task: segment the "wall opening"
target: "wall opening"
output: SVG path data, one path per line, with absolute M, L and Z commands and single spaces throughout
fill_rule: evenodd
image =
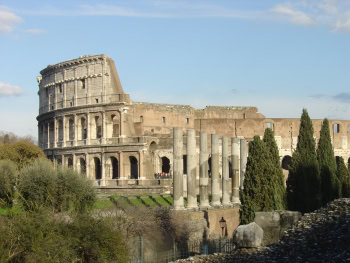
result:
M 57 130 L 58 128 L 58 141 L 63 141 L 63 122 L 62 120 L 58 120 L 57 125 L 58 125 Z
M 95 179 L 98 180 L 102 179 L 101 162 L 99 158 L 98 157 L 94 157 L 94 165 Z
M 233 175 L 232 170 L 232 164 L 230 160 L 229 162 L 229 178 L 232 178 L 232 173 Z
M 68 157 L 67 162 L 68 169 L 69 168 L 73 168 L 73 158 L 72 157 Z
M 272 129 L 273 131 L 273 123 L 269 122 L 265 122 L 265 129 L 268 128 Z
M 208 174 L 209 178 L 211 178 L 211 174 L 212 170 L 211 169 L 212 165 L 211 162 L 212 158 L 210 156 L 208 159 Z
M 170 171 L 170 160 L 166 157 L 165 156 L 161 158 L 162 160 L 162 173 L 164 173 L 168 174 Z
M 291 162 L 292 158 L 291 156 L 287 155 L 283 157 L 281 167 L 285 170 L 289 170 L 289 166 Z
M 118 161 L 115 157 L 111 157 L 112 173 L 112 179 L 119 179 L 119 165 Z
M 96 138 L 101 138 L 102 136 L 102 129 L 101 118 L 99 116 L 95 116 L 95 124 Z
M 189 124 L 190 121 L 189 118 L 186 118 L 185 123 L 188 124 Z
M 187 174 L 187 155 L 183 155 L 183 174 Z
M 80 158 L 79 162 L 80 164 L 80 172 L 81 174 L 85 174 L 86 172 L 86 162 L 84 158 Z
M 74 121 L 73 119 L 69 119 L 69 140 L 74 140 Z
M 138 179 L 138 161 L 136 157 L 132 156 L 129 157 L 130 165 L 130 178 L 133 179 Z
M 166 123 L 166 118 L 164 117 L 162 117 L 162 122 L 165 123 Z
M 86 120 L 83 116 L 80 120 L 81 132 L 80 130 L 81 139 L 83 140 L 87 139 L 87 127 Z
M 336 133 L 340 133 L 340 124 L 336 123 L 334 123 L 333 126 L 333 132 Z

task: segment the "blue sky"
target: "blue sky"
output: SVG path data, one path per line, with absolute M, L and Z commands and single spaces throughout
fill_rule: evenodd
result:
M 131 94 L 131 100 L 164 103 L 187 104 L 200 108 L 211 105 L 257 106 L 265 116 L 275 118 L 286 117 L 299 118 L 303 107 L 307 108 L 311 118 L 350 119 L 350 73 L 350 0 L 271 1 L 267 0 L 174 0 L 56 1 L 0 0 L 0 130 L 13 132 L 19 135 L 37 136 L 38 90 L 36 79 L 40 71 L 48 65 L 89 54 L 108 54 L 115 62 L 125 92 Z

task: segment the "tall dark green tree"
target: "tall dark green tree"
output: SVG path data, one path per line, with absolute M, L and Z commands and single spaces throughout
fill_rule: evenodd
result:
M 340 197 L 341 186 L 339 181 L 336 175 L 337 170 L 337 166 L 331 141 L 329 125 L 328 119 L 324 119 L 322 123 L 319 142 L 317 150 L 317 158 L 319 165 L 321 180 L 322 205 L 326 205 L 329 202 L 335 199 Z
M 264 142 L 260 138 L 259 136 L 255 136 L 253 140 L 249 144 L 249 151 L 244 183 L 244 188 L 241 194 L 241 223 L 246 224 L 251 222 L 254 220 L 255 212 L 260 211 L 270 211 L 274 209 L 274 201 L 271 197 L 273 196 L 271 189 L 272 186 L 271 181 L 271 177 L 267 175 L 272 174 L 273 168 L 270 159 L 270 155 Z
M 284 183 L 284 177 L 280 162 L 279 152 L 274 136 L 274 132 L 269 128 L 265 129 L 263 140 L 269 153 L 269 157 L 273 170 L 271 174 L 265 175 L 271 177 L 271 183 L 270 188 L 272 196 L 271 197 L 273 200 L 273 210 L 284 210 L 286 206 L 286 191 Z
M 347 198 L 349 198 L 350 196 L 350 175 L 349 171 L 346 166 L 342 157 L 340 157 L 336 159 L 337 165 L 337 177 L 339 180 L 341 185 L 341 189 L 342 197 Z
M 315 141 L 313 137 L 313 125 L 306 109 L 303 110 L 300 122 L 300 127 L 297 146 L 293 154 L 289 172 L 289 176 L 287 182 L 287 194 L 288 208 L 292 210 L 297 210 L 304 213 L 313 211 L 321 206 L 322 201 L 321 190 L 321 182 L 318 162 L 315 147 Z

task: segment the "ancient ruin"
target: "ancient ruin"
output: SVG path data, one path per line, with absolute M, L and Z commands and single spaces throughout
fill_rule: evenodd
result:
M 239 180 L 238 173 L 243 179 L 246 161 L 247 143 L 255 135 L 263 135 L 265 128 L 273 128 L 281 159 L 281 165 L 287 175 L 292 153 L 296 146 L 299 127 L 299 119 L 281 119 L 267 118 L 259 112 L 256 107 L 208 106 L 203 109 L 196 109 L 187 105 L 177 105 L 135 102 L 124 92 L 113 60 L 105 55 L 89 55 L 48 66 L 40 72 L 41 76 L 37 78 L 39 85 L 39 99 L 38 132 L 39 144 L 49 159 L 56 163 L 71 167 L 86 174 L 100 190 L 123 192 L 151 192 L 158 193 L 171 191 L 172 182 L 181 186 L 178 194 L 174 189 L 175 208 L 180 210 L 184 206 L 181 191 L 187 193 L 187 207 L 196 209 L 198 205 L 195 196 L 200 195 L 199 208 L 238 203 L 238 185 L 242 186 L 243 180 Z M 335 154 L 349 161 L 350 153 L 349 137 L 350 133 L 350 120 L 330 120 L 332 140 Z M 316 140 L 318 139 L 322 120 L 313 120 Z M 211 203 L 207 198 L 208 194 L 212 195 Z M 173 152 L 173 140 L 176 145 Z M 222 179 L 228 184 L 221 184 Z M 187 175 L 184 180 L 183 174 Z

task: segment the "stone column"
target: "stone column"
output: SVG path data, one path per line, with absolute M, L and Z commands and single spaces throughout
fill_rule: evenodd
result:
M 207 133 L 203 132 L 200 132 L 200 181 L 199 186 L 200 184 L 200 208 L 203 209 L 210 207 L 209 203 L 208 194 L 208 152 L 207 137 Z
M 173 190 L 174 208 L 175 210 L 179 210 L 184 209 L 183 192 L 183 158 L 182 154 L 183 146 L 183 133 L 182 128 L 174 128 L 173 131 L 173 160 L 174 164 L 173 183 Z
M 240 154 L 239 146 L 239 142 L 238 138 L 232 138 L 231 152 L 232 172 L 232 198 L 231 200 L 233 204 L 240 204 L 239 191 L 239 152 Z
M 230 201 L 229 188 L 228 184 L 229 180 L 229 169 L 228 150 L 228 138 L 226 137 L 222 137 L 222 205 L 227 206 L 231 205 Z
M 139 179 L 145 179 L 144 176 L 144 163 L 143 165 L 144 159 L 144 153 L 143 151 L 139 151 Z
M 211 206 L 219 206 L 221 205 L 220 198 L 220 188 L 219 167 L 219 142 L 218 137 L 216 134 L 212 134 L 211 137 L 211 189 L 211 195 L 212 197 L 211 202 Z
M 78 145 L 78 141 L 77 143 L 78 139 L 78 119 L 76 114 L 74 114 L 74 146 L 77 146 Z
M 93 179 L 91 178 L 90 177 L 90 161 L 89 156 L 87 153 L 85 156 L 86 176 L 88 179 Z
M 123 152 L 119 152 L 119 178 L 121 179 L 125 179 L 124 176 L 124 169 L 122 168 L 124 168 L 123 164 L 124 166 L 123 156 Z
M 89 145 L 90 145 L 91 131 L 90 125 L 91 119 L 89 112 L 86 116 L 86 127 L 87 131 L 86 144 Z
M 244 186 L 243 186 L 245 174 L 247 161 L 247 144 L 245 139 L 240 139 L 240 188 L 243 189 L 244 189 Z
M 187 130 L 187 204 L 186 208 L 198 208 L 197 202 L 196 183 L 196 144 L 195 131 L 194 129 L 191 129 Z

